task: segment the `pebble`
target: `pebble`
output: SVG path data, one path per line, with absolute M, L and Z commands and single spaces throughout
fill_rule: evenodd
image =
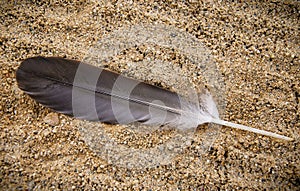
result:
M 56 126 L 59 125 L 60 121 L 57 113 L 50 113 L 44 118 L 44 122 L 52 126 Z

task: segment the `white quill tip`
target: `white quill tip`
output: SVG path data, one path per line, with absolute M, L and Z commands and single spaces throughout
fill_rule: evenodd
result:
M 237 124 L 230 122 L 215 118 L 210 119 L 213 120 L 210 122 L 217 124 L 226 126 L 234 128 L 248 131 L 272 137 L 289 141 L 292 141 L 293 139 L 289 137 L 285 136 L 270 132 L 254 128 L 243 125 Z

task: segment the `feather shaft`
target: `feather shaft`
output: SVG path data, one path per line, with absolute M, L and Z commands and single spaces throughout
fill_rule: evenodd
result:
M 243 125 L 230 122 L 219 119 L 213 118 L 211 122 L 217 124 L 229 127 L 243 130 L 256 133 L 259 134 L 272 137 L 289 141 L 292 141 L 293 139 L 289 137 L 281 135 L 267 131 L 254 128 Z

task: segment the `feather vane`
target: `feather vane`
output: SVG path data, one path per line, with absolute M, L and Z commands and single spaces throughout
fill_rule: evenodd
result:
M 17 71 L 16 76 L 19 88 L 39 103 L 40 103 L 58 112 L 78 118 L 93 121 L 98 121 L 113 124 L 126 124 L 136 122 L 151 125 L 166 125 L 182 129 L 194 128 L 205 123 L 213 123 L 231 127 L 286 140 L 292 140 L 291 138 L 266 131 L 253 128 L 221 120 L 215 103 L 212 97 L 207 90 L 200 96 L 201 104 L 194 103 L 175 93 L 134 79 L 128 78 L 122 75 L 84 63 L 78 61 L 55 57 L 33 57 L 23 61 Z

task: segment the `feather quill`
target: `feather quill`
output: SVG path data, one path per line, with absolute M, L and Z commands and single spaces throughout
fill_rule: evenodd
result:
M 113 124 L 126 124 L 134 122 L 138 122 L 150 125 L 166 125 L 182 129 L 194 128 L 205 123 L 213 123 L 230 127 L 244 130 L 285 140 L 292 140 L 291 138 L 270 132 L 249 127 L 225 121 L 220 119 L 216 105 L 208 91 L 205 91 L 200 97 L 201 102 L 200 107 L 196 104 L 175 93 L 134 79 L 128 78 L 119 74 L 87 64 L 78 61 L 55 57 L 33 57 L 23 61 L 17 71 L 16 76 L 19 88 L 39 103 L 40 103 L 58 112 L 78 118 L 93 121 L 98 121 Z

